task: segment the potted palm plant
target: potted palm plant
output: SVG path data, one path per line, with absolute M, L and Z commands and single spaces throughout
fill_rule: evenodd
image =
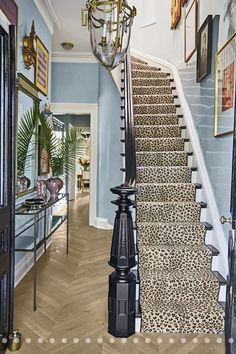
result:
M 42 129 L 41 143 L 47 154 L 49 166 L 53 175 L 46 182 L 47 189 L 49 190 L 52 199 L 56 199 L 60 190 L 62 189 L 63 185 L 63 181 L 61 177 L 63 176 L 67 179 L 69 178 L 69 174 L 74 172 L 75 166 L 76 157 L 78 149 L 78 143 L 85 138 L 81 135 L 83 134 L 83 130 L 75 128 L 70 128 L 69 130 L 62 139 L 58 139 L 52 127 L 43 114 L 40 114 L 40 121 Z
M 17 166 L 18 188 L 18 192 L 22 192 L 28 189 L 31 183 L 30 179 L 25 175 L 25 171 L 27 167 L 29 162 L 29 158 L 35 153 L 35 143 L 31 152 L 29 148 L 32 140 L 33 135 L 36 134 L 37 109 L 34 107 L 27 111 L 21 119 L 19 123 L 17 135 Z

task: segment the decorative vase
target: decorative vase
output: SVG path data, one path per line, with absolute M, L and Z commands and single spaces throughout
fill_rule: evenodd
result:
M 18 180 L 18 193 L 21 193 L 26 191 L 30 186 L 31 182 L 29 178 L 25 176 L 19 176 L 17 180 Z
M 58 177 L 52 177 L 46 180 L 46 186 L 50 193 L 50 200 L 54 200 L 58 199 L 58 194 L 61 189 L 62 189 L 63 185 L 63 181 Z

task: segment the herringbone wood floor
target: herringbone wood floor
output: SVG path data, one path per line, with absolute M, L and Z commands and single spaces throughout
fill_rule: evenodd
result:
M 114 338 L 107 333 L 107 290 L 108 275 L 112 270 L 107 264 L 111 241 L 111 232 L 88 227 L 88 196 L 84 195 L 71 205 L 70 230 L 70 253 L 66 257 L 65 250 L 65 226 L 57 232 L 47 253 L 41 257 L 38 263 L 38 289 L 37 293 L 38 307 L 36 312 L 32 312 L 32 293 L 31 274 L 27 275 L 17 287 L 15 293 L 15 327 L 21 331 L 23 338 L 23 345 L 19 353 L 30 354 L 40 354 L 44 353 L 57 354 L 84 354 L 152 354 L 156 353 L 167 354 L 224 354 L 223 337 L 211 336 L 194 336 L 146 334 L 138 334 L 126 341 Z

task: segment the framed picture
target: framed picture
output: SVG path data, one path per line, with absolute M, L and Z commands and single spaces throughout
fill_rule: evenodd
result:
M 180 20 L 181 16 L 181 0 L 171 0 L 171 29 L 175 29 Z
M 197 81 L 198 83 L 205 79 L 211 72 L 212 50 L 212 15 L 209 15 L 206 19 L 201 27 L 198 32 L 197 37 Z
M 88 12 L 87 8 L 82 8 L 81 11 L 81 20 L 82 26 L 88 26 Z
M 193 0 L 193 1 L 185 17 L 185 62 L 188 62 L 191 58 L 195 52 L 197 47 L 197 29 L 198 15 L 197 11 L 198 9 L 198 5 L 197 0 Z
M 236 32 L 216 54 L 216 61 L 215 84 L 215 119 L 214 136 L 216 137 L 232 133 L 234 126 L 235 92 L 236 68 Z
M 42 127 L 40 126 L 38 126 L 38 175 L 40 176 L 49 174 L 50 171 L 48 154 L 46 150 L 42 147 Z
M 40 37 L 36 37 L 36 53 L 35 74 L 35 84 L 40 91 L 46 96 L 48 95 L 48 78 L 49 58 L 49 53 L 48 51 L 42 42 L 39 38 Z

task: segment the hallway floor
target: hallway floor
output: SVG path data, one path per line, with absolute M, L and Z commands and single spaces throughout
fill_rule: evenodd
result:
M 224 354 L 223 336 L 199 335 L 176 335 L 138 334 L 126 340 L 114 338 L 107 333 L 107 295 L 108 275 L 112 270 L 107 263 L 109 256 L 111 241 L 111 232 L 88 227 L 88 195 L 84 194 L 78 198 L 76 202 L 70 204 L 70 237 L 69 256 L 65 254 L 65 225 L 58 230 L 46 254 L 42 256 L 38 263 L 37 272 L 37 294 L 38 308 L 36 312 L 32 312 L 32 271 L 27 275 L 17 287 L 15 293 L 15 327 L 22 333 L 23 339 L 22 349 L 18 353 L 31 354 L 52 353 L 59 354 L 122 354 L 152 354 L 156 353 L 167 354 Z

